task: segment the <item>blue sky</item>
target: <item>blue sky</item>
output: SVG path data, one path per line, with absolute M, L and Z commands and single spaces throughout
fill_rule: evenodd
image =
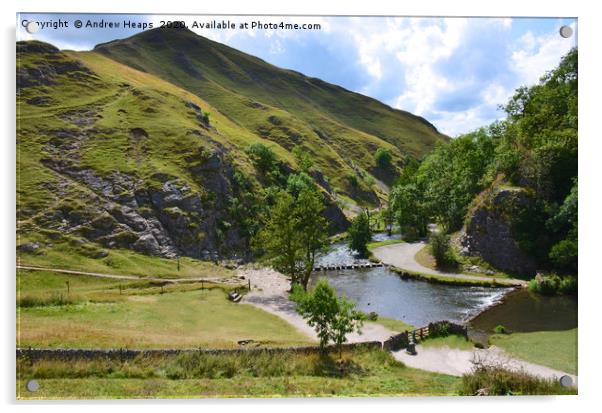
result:
M 454 137 L 504 117 L 498 106 L 505 103 L 518 86 L 535 84 L 544 72 L 555 67 L 566 52 L 577 44 L 577 21 L 569 18 L 444 18 L 334 17 L 197 16 L 20 14 L 17 23 L 17 39 L 39 39 L 67 49 L 88 50 L 98 43 L 133 35 L 141 29 L 77 29 L 72 26 L 75 20 L 152 22 L 156 28 L 161 20 L 185 20 L 189 28 L 193 21 L 203 22 L 228 20 L 237 24 L 251 21 L 320 24 L 321 30 L 273 30 L 239 29 L 232 30 L 192 29 L 199 34 L 259 57 L 277 66 L 296 70 L 375 98 L 393 107 L 423 116 L 443 132 Z M 70 22 L 67 29 L 46 28 L 29 35 L 22 26 L 22 21 L 56 22 L 60 19 Z M 576 33 L 566 40 L 559 35 L 561 25 L 571 25 Z

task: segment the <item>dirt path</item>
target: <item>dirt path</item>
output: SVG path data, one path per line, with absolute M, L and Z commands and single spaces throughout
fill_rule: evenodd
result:
M 373 249 L 373 255 L 386 264 L 408 271 L 449 278 L 480 281 L 492 281 L 493 277 L 480 276 L 458 273 L 449 273 L 431 269 L 423 266 L 415 260 L 415 256 L 426 244 L 424 241 L 413 243 L 403 243 L 388 245 Z M 525 287 L 528 283 L 523 280 L 507 278 L 496 278 L 496 282 L 513 286 L 518 286 Z
M 475 360 L 486 365 L 501 366 L 514 371 L 524 371 L 532 375 L 550 379 L 557 379 L 564 375 L 568 375 L 573 379 L 573 383 L 577 385 L 577 376 L 547 367 L 511 357 L 498 347 L 492 346 L 487 349 L 479 349 L 469 350 L 453 349 L 446 346 L 442 347 L 425 347 L 421 345 L 416 345 L 417 355 L 409 355 L 403 350 L 392 352 L 395 358 L 410 367 L 435 372 L 458 376 L 472 372 Z
M 239 275 L 251 280 L 252 289 L 250 293 L 246 294 L 242 302 L 250 304 L 280 317 L 285 320 L 312 339 L 318 340 L 314 329 L 308 325 L 304 319 L 295 312 L 295 303 L 289 300 L 288 295 L 288 291 L 290 287 L 290 283 L 285 276 L 271 269 L 264 269 L 254 270 L 248 269 L 239 272 Z M 347 335 L 348 342 L 384 341 L 397 333 L 378 324 L 367 322 L 362 329 L 362 334 L 352 333 Z
M 80 275 L 120 280 L 129 280 L 150 281 L 176 283 L 185 282 L 207 282 L 227 284 L 244 284 L 240 279 L 233 277 L 201 277 L 170 278 L 147 277 L 131 275 L 111 274 L 103 273 L 87 272 L 75 270 L 60 269 L 45 267 L 28 266 L 22 265 L 17 265 L 16 268 L 20 269 L 36 271 L 46 271 L 53 272 L 76 275 Z

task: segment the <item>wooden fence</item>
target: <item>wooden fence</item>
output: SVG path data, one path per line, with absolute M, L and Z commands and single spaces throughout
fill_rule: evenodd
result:
M 418 343 L 428 337 L 446 336 L 452 334 L 457 335 L 461 335 L 467 338 L 468 337 L 467 328 L 466 326 L 450 322 L 446 320 L 432 323 L 427 326 L 416 329 L 411 331 L 407 331 L 394 336 L 383 342 L 383 349 L 390 351 L 397 351 L 406 348 L 410 342 Z

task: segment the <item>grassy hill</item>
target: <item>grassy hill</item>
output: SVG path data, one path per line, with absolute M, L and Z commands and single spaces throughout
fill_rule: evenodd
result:
M 125 39 L 98 45 L 94 50 L 130 66 L 158 76 L 197 94 L 237 121 L 249 128 L 272 137 L 277 141 L 277 134 L 269 125 L 271 116 L 283 116 L 282 123 L 291 122 L 292 131 L 301 133 L 300 143 L 316 141 L 321 147 L 348 144 L 359 152 L 368 157 L 372 156 L 376 145 L 388 147 L 382 140 L 397 149 L 396 153 L 402 156 L 409 155 L 421 157 L 444 138 L 428 121 L 404 111 L 396 110 L 376 100 L 315 78 L 311 78 L 294 71 L 278 68 L 258 58 L 197 35 L 188 30 L 168 30 L 154 29 Z M 288 148 L 296 142 L 290 140 L 277 143 Z M 353 152 L 348 155 L 354 157 L 361 154 Z M 363 163 L 359 157 L 354 161 Z M 288 116 L 277 109 L 288 112 Z
M 152 30 L 127 39 L 100 45 L 90 52 L 60 51 L 53 46 L 35 41 L 17 43 L 17 205 L 19 260 L 25 263 L 49 261 L 41 258 L 76 255 L 111 266 L 111 251 L 124 248 L 138 253 L 168 257 L 182 255 L 205 260 L 240 256 L 250 249 L 243 222 L 257 218 L 252 195 L 267 185 L 246 151 L 250 144 L 259 142 L 272 148 L 286 173 L 298 169 L 292 151 L 297 146 L 314 158 L 313 177 L 322 188 L 329 220 L 340 223 L 345 220 L 337 203 L 377 206 L 387 189 L 379 179 L 393 179 L 407 156 L 422 156 L 437 142 L 446 140 L 424 119 L 390 108 L 377 101 L 330 84 L 267 64 L 259 59 L 185 31 Z M 393 153 L 394 169 L 385 172 L 376 167 L 374 152 L 379 146 Z

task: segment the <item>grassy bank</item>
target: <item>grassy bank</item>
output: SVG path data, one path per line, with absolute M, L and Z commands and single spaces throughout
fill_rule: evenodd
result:
M 432 254 L 430 245 L 427 244 L 417 252 L 414 259 L 421 265 L 432 270 L 437 270 L 447 272 L 454 272 L 483 277 L 487 277 L 499 279 L 515 278 L 507 274 L 495 269 L 478 257 L 466 257 L 459 254 L 454 254 L 455 258 L 460 265 L 455 268 L 438 268 L 435 260 Z M 467 270 L 471 265 L 476 265 L 486 271 L 492 272 L 489 274 Z
M 458 393 L 459 378 L 407 368 L 387 353 L 380 350 L 357 349 L 344 351 L 341 361 L 333 355 L 283 353 L 279 354 L 235 354 L 205 355 L 197 353 L 157 358 L 142 358 L 126 363 L 103 361 L 80 361 L 68 364 L 60 361 L 42 361 L 32 364 L 24 360 L 18 360 L 19 373 L 17 390 L 18 398 L 80 398 L 231 397 L 371 396 L 424 395 L 452 395 Z M 36 378 L 40 385 L 39 391 L 32 393 L 25 391 L 26 380 Z
M 407 331 L 415 330 L 415 327 L 404 322 L 399 320 L 381 316 L 379 315 L 378 319 L 374 322 L 383 326 L 391 330 L 399 333 Z
M 577 329 L 573 329 L 562 331 L 546 331 L 525 333 L 497 334 L 490 337 L 490 343 L 500 347 L 513 356 L 531 362 L 543 365 L 565 372 L 573 374 L 577 374 Z
M 503 279 L 492 278 L 491 280 L 486 280 L 466 278 L 458 278 L 447 276 L 436 275 L 404 270 L 396 267 L 390 266 L 389 269 L 398 274 L 403 278 L 407 278 L 448 285 L 463 286 L 472 286 L 495 287 L 505 287 L 512 286 L 512 283 L 503 281 Z
M 371 242 L 367 244 L 367 248 L 370 252 L 379 247 L 396 244 L 403 243 L 404 241 L 400 239 L 387 239 L 387 240 Z
M 232 276 L 234 272 L 226 268 L 207 261 L 202 261 L 187 257 L 180 257 L 178 269 L 178 260 L 150 256 L 138 253 L 125 249 L 104 249 L 94 243 L 88 242 L 80 244 L 78 239 L 57 240 L 49 247 L 44 245 L 40 236 L 19 238 L 19 242 L 40 242 L 40 248 L 32 253 L 18 253 L 18 264 L 26 266 L 33 266 L 60 269 L 111 274 L 170 278 L 203 277 L 225 277 Z
M 444 337 L 440 337 L 428 338 L 419 343 L 425 347 L 446 347 L 459 349 L 464 350 L 470 350 L 474 349 L 474 343 L 473 343 L 463 336 L 453 334 Z
M 500 367 L 481 367 L 472 373 L 463 376 L 459 394 L 468 396 L 475 395 L 501 396 L 516 395 L 572 395 L 577 394 L 577 389 L 573 387 L 564 387 L 556 380 L 547 379 L 531 376 L 523 372 L 510 371 Z
M 127 282 L 83 276 L 70 276 L 48 272 L 18 271 L 17 312 L 17 345 L 37 347 L 116 348 L 124 347 L 135 348 L 236 347 L 239 340 L 253 340 L 267 346 L 309 344 L 311 340 L 278 317 L 246 304 L 235 304 L 227 300 L 226 290 L 213 284 L 203 283 L 192 283 L 180 285 L 163 285 L 140 281 Z M 69 293 L 65 282 L 69 280 Z

